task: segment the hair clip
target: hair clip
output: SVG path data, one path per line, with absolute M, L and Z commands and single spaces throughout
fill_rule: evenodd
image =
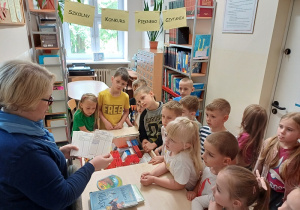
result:
M 256 170 L 256 178 L 258 182 L 259 187 L 261 187 L 265 190 L 267 190 L 268 189 L 265 181 L 263 177 L 261 177 L 258 170 Z

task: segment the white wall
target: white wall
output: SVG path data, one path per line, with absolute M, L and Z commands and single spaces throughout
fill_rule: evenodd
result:
M 30 60 L 29 48 L 29 44 L 28 42 L 26 26 L 0 26 L 0 63 L 8 60 L 15 59 L 19 59 Z
M 232 109 L 228 121 L 225 126 L 232 133 L 237 134 L 240 124 L 244 108 L 250 104 L 256 103 L 262 105 L 268 110 L 272 94 L 272 88 L 274 83 L 274 79 L 277 71 L 277 66 L 284 33 L 285 26 L 290 0 L 270 0 L 258 1 L 254 32 L 253 34 L 223 34 L 222 32 L 225 4 L 225 0 L 217 0 L 217 7 L 215 25 L 210 66 L 206 99 L 206 105 L 216 98 L 224 98 L 230 102 Z
M 127 4 L 128 8 L 127 9 L 129 12 L 129 20 L 128 39 L 128 60 L 131 61 L 131 65 L 133 66 L 134 65 L 134 61 L 132 59 L 133 55 L 137 53 L 138 49 L 141 49 L 143 46 L 143 33 L 141 32 L 137 32 L 135 29 L 135 11 L 142 11 L 143 9 L 143 1 L 135 0 L 127 0 Z

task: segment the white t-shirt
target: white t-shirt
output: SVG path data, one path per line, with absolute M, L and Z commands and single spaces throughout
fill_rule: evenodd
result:
M 175 181 L 180 184 L 186 186 L 184 187 L 188 190 L 193 190 L 195 186 L 197 183 L 199 177 L 197 175 L 195 169 L 194 164 L 188 153 L 183 151 L 179 153 L 174 156 L 170 156 L 171 151 L 165 150 L 166 154 L 165 152 L 164 158 L 166 165 L 167 168 L 173 176 Z
M 192 202 L 192 210 L 202 210 L 206 208 L 208 208 L 210 201 L 214 200 L 213 199 L 213 193 L 212 188 L 216 183 L 216 175 L 212 173 L 209 167 L 205 167 L 205 168 L 203 171 L 200 183 L 197 194 L 198 197 L 194 198 Z
M 166 134 L 165 128 L 163 125 L 161 128 L 161 133 L 163 144 L 162 145 L 161 156 L 164 156 L 166 151 L 167 150 L 165 146 Z

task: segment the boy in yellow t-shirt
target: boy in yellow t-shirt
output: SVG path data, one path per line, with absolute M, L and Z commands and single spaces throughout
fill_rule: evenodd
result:
M 129 75 L 127 69 L 123 67 L 119 67 L 112 78 L 112 87 L 100 92 L 98 98 L 99 116 L 101 121 L 100 122 L 100 129 L 113 130 L 122 128 L 125 121 L 128 116 L 129 112 L 129 98 L 128 94 L 122 91 L 127 85 L 129 79 Z

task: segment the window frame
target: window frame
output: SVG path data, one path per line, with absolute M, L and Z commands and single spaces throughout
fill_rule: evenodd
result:
M 64 22 L 63 24 L 64 40 L 66 50 L 66 54 L 67 60 L 93 60 L 93 53 L 100 52 L 100 38 L 99 34 L 101 23 L 101 13 L 98 13 L 98 0 L 89 0 L 89 5 L 94 6 L 95 6 L 95 11 L 94 22 L 93 27 L 90 28 L 91 46 L 92 53 L 71 53 L 71 45 L 70 34 L 69 23 Z M 125 54 L 126 56 L 125 49 L 126 42 L 125 37 L 125 32 L 123 31 L 117 31 L 118 34 L 117 39 L 118 44 L 119 48 L 118 52 L 120 52 L 119 54 L 117 53 L 105 53 L 104 51 L 104 58 L 107 59 L 125 59 Z M 123 11 L 125 4 L 124 0 L 118 0 L 118 8 Z

